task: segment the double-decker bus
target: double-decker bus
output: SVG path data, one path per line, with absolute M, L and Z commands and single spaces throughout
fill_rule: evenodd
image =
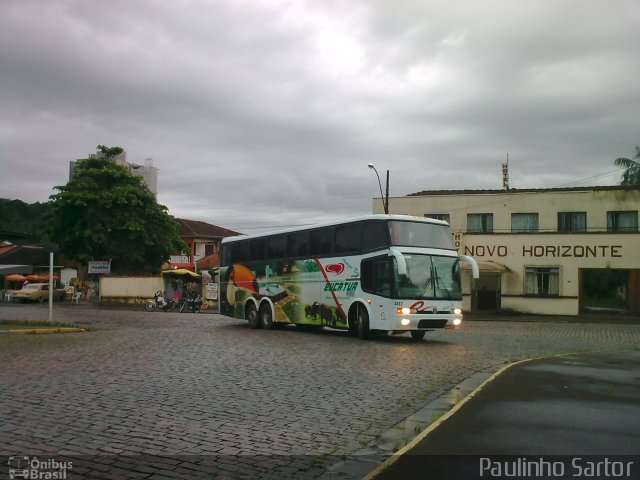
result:
M 427 331 L 442 328 L 456 328 L 462 324 L 461 260 L 470 262 L 475 279 L 478 275 L 477 263 L 471 257 L 458 255 L 448 223 L 439 220 L 401 215 L 368 215 L 348 220 L 289 229 L 277 232 L 224 238 L 221 245 L 220 280 L 220 313 L 232 317 L 246 319 L 252 328 L 272 329 L 289 324 L 311 328 L 327 327 L 346 330 L 363 339 L 377 332 L 410 333 L 415 340 L 421 340 Z

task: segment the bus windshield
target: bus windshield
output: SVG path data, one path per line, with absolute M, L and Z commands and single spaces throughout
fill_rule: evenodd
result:
M 391 245 L 416 247 L 437 248 L 455 250 L 455 246 L 449 226 L 437 224 L 421 222 L 395 221 L 390 221 L 389 226 L 391 241 Z
M 394 272 L 397 298 L 452 299 L 462 299 L 460 278 L 459 259 L 455 257 L 426 255 L 420 254 L 405 254 L 404 256 L 407 267 L 407 275 L 399 275 L 394 267 Z

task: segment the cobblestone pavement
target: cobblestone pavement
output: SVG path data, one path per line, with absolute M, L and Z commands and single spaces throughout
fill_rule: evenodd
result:
M 342 457 L 372 445 L 381 434 L 480 369 L 498 370 L 504 364 L 527 358 L 572 352 L 630 348 L 640 344 L 640 324 L 476 321 L 466 323 L 462 330 L 430 332 L 424 341 L 415 343 L 407 336 L 386 336 L 363 342 L 339 332 L 305 332 L 290 328 L 274 331 L 250 330 L 245 322 L 211 314 L 185 314 L 55 305 L 54 320 L 89 328 L 87 333 L 48 335 L 0 334 L 0 456 L 74 457 L 74 467 L 66 478 L 327 478 L 327 468 Z M 0 306 L 0 320 L 47 320 L 48 310 L 45 305 Z

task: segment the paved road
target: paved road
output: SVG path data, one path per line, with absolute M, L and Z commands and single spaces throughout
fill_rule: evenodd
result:
M 248 329 L 245 322 L 209 314 L 172 314 L 56 305 L 55 319 L 91 328 L 89 333 L 54 335 L 0 335 L 0 455 L 72 456 L 76 462 L 68 478 L 117 478 L 349 478 L 345 473 L 326 474 L 343 457 L 376 444 L 395 425 L 478 371 L 496 371 L 505 364 L 520 359 L 571 352 L 627 348 L 640 343 L 640 325 L 551 322 L 468 322 L 463 330 L 431 332 L 423 342 L 415 343 L 405 336 L 387 336 L 363 343 L 340 332 L 261 331 Z M 0 306 L 0 319 L 46 320 L 48 313 L 46 306 L 4 306 Z

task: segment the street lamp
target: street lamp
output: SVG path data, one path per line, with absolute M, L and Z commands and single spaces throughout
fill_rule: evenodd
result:
M 380 189 L 381 197 L 381 201 L 383 202 L 383 206 L 385 214 L 389 214 L 389 202 L 388 198 L 389 194 L 389 170 L 386 171 L 386 199 L 383 195 L 381 183 L 380 178 L 377 171 L 375 167 L 372 163 L 368 163 L 368 167 L 374 171 L 377 177 Z

